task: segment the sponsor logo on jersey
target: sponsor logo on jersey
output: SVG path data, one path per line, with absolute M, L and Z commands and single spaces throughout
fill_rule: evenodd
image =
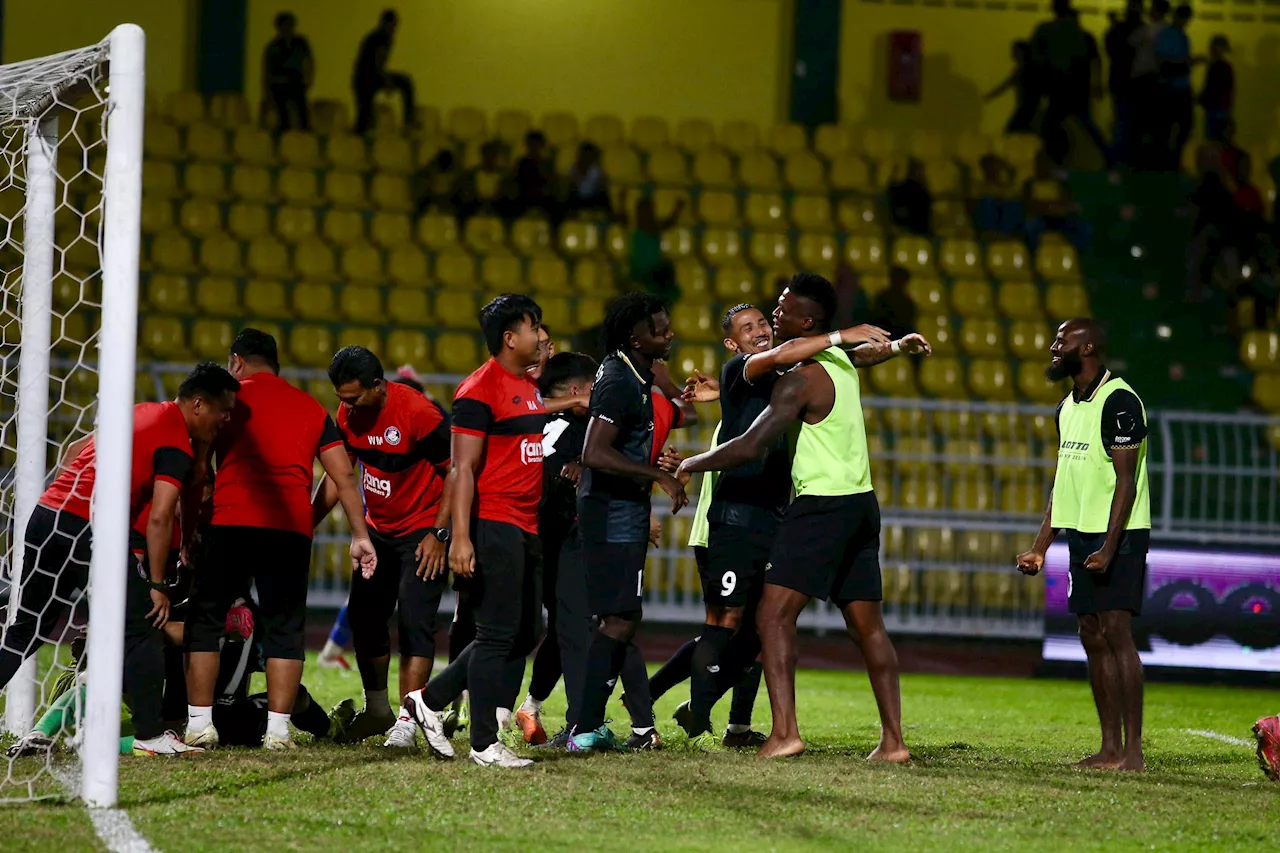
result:
M 384 432 L 383 436 L 387 444 L 394 446 L 399 444 L 402 436 L 400 430 L 394 426 L 389 426 Z
M 521 440 L 521 460 L 523 464 L 540 464 L 544 459 L 543 444 L 541 439 L 530 439 L 526 438 Z
M 391 498 L 391 482 L 389 479 L 376 477 L 365 468 L 363 476 L 363 488 L 366 494 L 372 494 L 384 498 Z
M 1090 446 L 1090 442 L 1062 441 L 1060 444 L 1060 450 L 1067 451 L 1075 451 L 1086 452 Z

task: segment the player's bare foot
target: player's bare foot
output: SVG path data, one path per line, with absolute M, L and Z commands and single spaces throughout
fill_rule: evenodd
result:
M 1099 752 L 1084 759 L 1072 765 L 1073 769 L 1117 769 L 1121 764 L 1123 756 L 1117 754 L 1105 752 Z
M 868 756 L 866 760 L 890 763 L 904 764 L 909 762 L 911 757 L 909 751 L 904 745 L 888 746 L 881 744 Z
M 761 758 L 774 758 L 796 756 L 802 754 L 805 750 L 805 743 L 798 736 L 793 738 L 777 738 L 770 736 L 757 754 Z
M 1140 752 L 1136 755 L 1126 755 L 1117 767 L 1120 770 L 1130 772 L 1145 772 L 1146 768 L 1144 757 Z

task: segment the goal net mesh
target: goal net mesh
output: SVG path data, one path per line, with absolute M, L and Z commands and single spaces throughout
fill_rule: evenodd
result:
M 24 530 L 34 502 L 52 479 L 69 444 L 93 431 L 96 408 L 98 343 L 101 307 L 103 178 L 106 158 L 107 41 L 92 47 L 0 67 L 0 279 L 0 515 L 5 522 L 0 541 L 0 593 L 4 630 L 0 646 L 0 682 L 5 733 L 0 738 L 5 770 L 0 782 L 0 803 L 76 794 L 58 783 L 75 771 L 75 733 L 83 708 L 82 641 L 87 625 L 86 566 L 55 572 L 32 565 L 49 542 L 24 549 Z M 23 639 L 34 626 L 36 642 Z M 15 660 L 28 659 L 14 674 Z

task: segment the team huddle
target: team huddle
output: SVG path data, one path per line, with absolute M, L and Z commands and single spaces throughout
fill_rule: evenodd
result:
M 687 679 L 690 693 L 674 717 L 690 739 L 710 736 L 712 706 L 732 694 L 724 745 L 780 757 L 804 752 L 796 711 L 797 618 L 814 597 L 835 603 L 866 663 L 882 726 L 872 760 L 904 763 L 897 656 L 881 619 L 880 510 L 873 490 L 857 369 L 932 351 L 918 333 L 895 340 L 874 325 L 832 330 L 836 293 L 821 275 L 797 274 L 782 293 L 771 318 L 748 304 L 727 310 L 722 321 L 729 358 L 718 379 L 697 374 L 679 388 L 665 369 L 674 336 L 669 309 L 653 295 L 627 294 L 610 305 L 602 329 L 600 362 L 583 353 L 552 353 L 536 302 L 508 293 L 485 305 L 479 321 L 491 358 L 458 386 L 450 415 L 420 390 L 386 378 L 377 356 L 360 346 L 339 350 L 329 368 L 338 415 L 280 377 L 276 343 L 269 335 L 247 328 L 232 342 L 227 369 L 202 363 L 186 378 L 174 402 L 139 404 L 135 410 L 125 687 L 134 733 L 122 751 L 176 755 L 234 742 L 293 748 L 290 726 L 344 743 L 384 735 L 387 748 L 414 748 L 420 735 L 435 756 L 454 758 L 453 735 L 467 724 L 472 762 L 487 766 L 529 766 L 499 735 L 513 725 L 530 745 L 580 752 L 661 748 L 653 701 Z M 1146 545 L 1145 414 L 1132 391 L 1103 372 L 1092 389 L 1064 400 L 1063 435 L 1107 455 L 1079 454 L 1032 550 L 1018 558 L 1021 570 L 1034 574 L 1058 528 L 1072 534 L 1073 611 L 1079 613 L 1087 650 L 1111 661 L 1099 766 L 1140 766 L 1141 679 L 1119 637 L 1140 607 Z M 91 436 L 73 444 L 29 523 L 18 611 L 0 643 L 0 688 L 40 643 L 83 630 L 95 454 Z M 313 531 L 339 503 L 350 524 L 352 577 L 347 611 L 364 703 L 358 713 L 350 699 L 325 717 L 301 684 L 306 601 Z M 691 535 L 706 606 L 705 626 L 650 678 L 634 640 L 643 615 L 645 565 L 659 515 L 685 509 L 690 478 L 704 474 Z M 1081 382 L 1080 352 L 1096 362 L 1102 347 L 1097 327 L 1073 320 L 1058 330 L 1052 370 Z M 683 459 L 667 438 L 698 420 L 694 403 L 719 401 L 721 418 L 707 451 Z M 433 674 L 438 610 L 451 578 L 456 601 L 446 668 Z M 568 709 L 560 734 L 548 739 L 541 707 L 563 675 Z M 620 679 L 632 734 L 620 742 L 605 721 L 605 706 Z M 768 737 L 750 728 L 762 672 L 773 713 Z M 261 654 L 266 696 L 247 696 L 244 677 L 251 648 Z M 388 688 L 393 614 L 399 646 L 398 710 L 393 710 Z M 53 732 L 45 724 L 14 749 L 49 748 Z M 527 658 L 536 650 L 528 696 L 517 705 Z M 164 728 L 176 708 L 186 714 L 184 738 Z M 326 473 L 318 489 L 312 482 L 317 458 Z M 1081 441 L 1102 424 L 1102 442 Z

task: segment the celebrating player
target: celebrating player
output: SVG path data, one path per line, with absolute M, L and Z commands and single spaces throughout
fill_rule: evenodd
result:
M 176 402 L 146 403 L 135 405 L 130 503 L 135 554 L 127 571 L 124 690 L 132 712 L 136 735 L 134 753 L 166 755 L 190 751 L 162 722 L 164 665 L 162 629 L 168 620 L 171 607 L 165 575 L 181 493 L 192 478 L 193 441 L 210 443 L 230 417 L 239 383 L 223 368 L 208 363 L 198 365 L 180 386 Z M 5 687 L 25 658 L 34 653 L 43 642 L 53 640 L 59 623 L 74 610 L 88 586 L 91 544 L 90 505 L 96 477 L 96 446 L 92 436 L 74 442 L 63 461 L 59 475 L 41 497 L 26 528 L 21 590 L 14 619 L 0 641 L 0 688 Z M 145 512 L 145 542 L 138 542 L 137 528 Z
M 328 373 L 340 402 L 337 423 L 351 461 L 360 461 L 366 520 L 381 569 L 368 579 L 358 572 L 353 573 L 347 611 L 366 704 L 341 739 L 354 742 L 389 730 L 386 747 L 412 748 L 416 740 L 416 727 L 401 704 L 398 717 L 392 713 L 387 695 L 390 654 L 389 618 L 397 611 L 400 660 L 398 698 L 426 685 L 434 661 L 436 617 L 447 580 L 445 557 L 448 538 L 448 496 L 444 489 L 450 458 L 449 429 L 439 408 L 423 394 L 406 385 L 387 381 L 378 357 L 364 347 L 347 346 L 334 355 Z M 318 523 L 338 501 L 337 489 L 328 480 L 314 502 L 314 520 Z
M 1146 411 L 1133 389 L 1103 365 L 1107 341 L 1105 330 L 1095 319 L 1076 318 L 1061 324 L 1050 349 L 1052 358 L 1045 374 L 1050 381 L 1073 380 L 1072 392 L 1057 407 L 1059 450 L 1053 487 L 1042 525 L 1031 549 L 1017 556 L 1017 568 L 1031 576 L 1043 570 L 1046 551 L 1059 531 L 1066 529 L 1070 554 L 1068 601 L 1070 612 L 1076 614 L 1101 728 L 1101 749 L 1078 763 L 1079 768 L 1145 770 L 1141 741 L 1143 714 L 1143 672 L 1131 629 L 1132 617 L 1140 615 L 1144 594 L 1151 521 L 1146 459 Z
M 405 707 L 421 727 L 432 750 L 441 757 L 453 758 L 453 748 L 444 732 L 442 712 L 466 688 L 471 696 L 470 760 L 483 766 L 523 767 L 533 763 L 519 757 L 498 740 L 497 708 L 514 706 L 527 656 L 534 646 L 541 599 L 538 590 L 542 549 L 537 535 L 538 507 L 542 491 L 542 439 L 546 416 L 539 391 L 526 372 L 539 358 L 538 335 L 542 309 L 526 295 L 502 294 L 481 309 L 480 323 L 492 358 L 459 386 L 454 400 L 450 519 L 453 524 L 449 568 L 464 581 L 464 602 L 475 625 L 475 639 L 423 689 L 405 696 Z
M 876 365 L 902 352 L 928 354 L 931 348 L 920 335 L 907 335 L 901 341 L 865 343 L 846 355 L 842 333 L 829 331 L 837 300 L 831 283 L 817 274 L 797 274 L 784 289 L 774 313 L 774 328 L 785 341 L 813 337 L 815 349 L 827 344 L 809 360 L 777 379 L 767 408 L 743 434 L 683 463 L 682 472 L 734 469 L 767 455 L 783 432 L 798 421 L 790 477 L 797 497 L 787 509 L 771 549 L 757 620 L 773 717 L 773 731 L 759 753 L 766 758 L 804 752 L 795 713 L 796 619 L 813 597 L 831 600 L 843 611 L 850 636 L 861 647 L 881 717 L 881 741 L 869 758 L 904 763 L 910 756 L 902 741 L 897 657 L 881 619 L 880 515 L 872 484 L 856 366 Z
M 213 448 L 215 471 L 212 516 L 204 562 L 198 566 L 190 601 L 185 640 L 190 655 L 187 676 L 188 701 L 187 744 L 212 747 L 219 743 L 212 712 L 221 643 L 229 608 L 253 578 L 258 593 L 262 651 L 266 660 L 268 723 L 263 745 L 270 750 L 293 747 L 288 725 L 300 683 L 304 657 L 303 636 L 312 547 L 312 505 L 313 459 L 319 458 L 327 476 L 335 482 L 352 529 L 351 557 L 353 566 L 370 575 L 376 566 L 376 556 L 361 514 L 360 496 L 337 428 L 321 404 L 280 377 L 276 342 L 270 334 L 246 328 L 234 339 L 229 358 L 231 374 L 240 380 L 237 408 Z

